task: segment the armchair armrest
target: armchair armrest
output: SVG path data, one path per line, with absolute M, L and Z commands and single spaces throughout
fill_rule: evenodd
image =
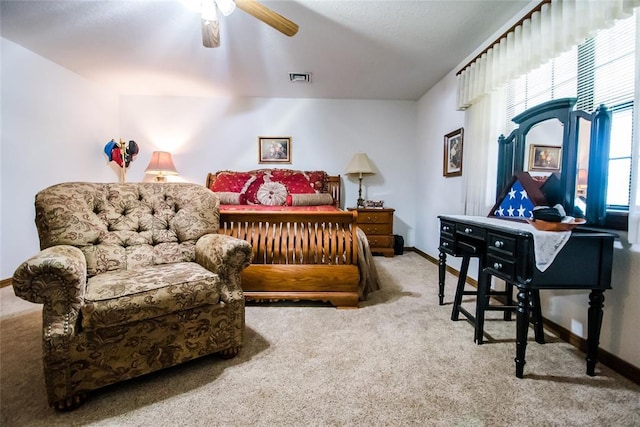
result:
M 252 250 L 251 246 L 247 241 L 221 234 L 208 234 L 203 236 L 197 241 L 195 249 L 195 256 L 196 262 L 211 271 L 218 274 L 222 280 L 223 290 L 221 297 L 225 303 L 244 304 L 244 299 L 241 284 L 241 274 L 243 269 L 249 266 L 252 256 Z
M 86 260 L 81 250 L 73 246 L 65 245 L 59 245 L 45 249 L 23 263 L 16 270 L 12 279 L 14 292 L 16 296 L 31 302 L 44 304 L 43 314 L 44 326 L 48 330 L 48 334 L 74 334 L 80 309 L 84 302 L 87 274 Z
M 232 279 L 236 276 L 239 277 L 243 269 L 250 265 L 252 254 L 252 250 L 251 246 L 247 241 L 221 234 L 208 234 L 203 236 L 196 242 L 195 253 L 196 262 L 211 271 L 218 274 L 226 280 Z

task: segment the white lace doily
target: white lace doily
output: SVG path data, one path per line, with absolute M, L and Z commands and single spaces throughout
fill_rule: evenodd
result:
M 477 216 L 453 215 L 446 215 L 450 218 L 475 222 L 480 224 L 484 224 L 502 227 L 531 233 L 533 236 L 535 259 L 536 266 L 542 273 L 552 264 L 555 258 L 568 241 L 571 235 L 571 231 L 542 231 L 538 230 L 530 224 L 501 219 Z

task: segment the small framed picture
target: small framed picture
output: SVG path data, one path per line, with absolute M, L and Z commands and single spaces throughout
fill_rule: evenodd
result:
M 529 171 L 544 171 L 555 172 L 560 170 L 561 160 L 561 147 L 557 146 L 535 145 L 531 143 L 529 154 Z
M 291 137 L 258 137 L 259 153 L 259 163 L 263 164 L 270 163 L 291 163 Z
M 443 174 L 444 177 L 462 176 L 463 154 L 463 127 L 456 130 L 445 135 L 444 140 Z

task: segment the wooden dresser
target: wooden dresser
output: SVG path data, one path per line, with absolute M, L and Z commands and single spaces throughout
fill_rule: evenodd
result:
M 358 226 L 362 229 L 367 236 L 370 248 L 372 253 L 378 253 L 388 257 L 394 256 L 393 216 L 394 214 L 394 209 L 386 208 L 349 208 L 350 211 L 355 210 L 358 212 L 357 221 Z

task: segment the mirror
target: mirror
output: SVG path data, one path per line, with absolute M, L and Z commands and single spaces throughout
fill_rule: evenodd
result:
M 576 160 L 575 192 L 574 197 L 575 215 L 585 217 L 586 215 L 586 208 L 589 168 L 589 160 L 591 133 L 591 123 L 586 117 L 577 117 L 576 128 L 577 139 Z
M 558 173 L 561 172 L 561 162 L 562 146 L 564 126 L 558 119 L 554 118 L 543 121 L 532 126 L 530 130 L 525 136 L 525 153 L 524 170 L 530 173 L 532 177 L 544 179 L 554 172 Z
M 595 112 L 589 113 L 574 109 L 576 98 L 564 98 L 546 102 L 525 111 L 512 119 L 518 126 L 508 137 L 500 136 L 498 140 L 499 145 L 498 174 L 496 194 L 499 195 L 516 172 L 526 171 L 533 177 L 543 180 L 553 173 L 559 177 L 561 195 L 558 200 L 549 201 L 550 204 L 561 203 L 568 215 L 586 218 L 589 224 L 598 225 L 603 224 L 606 211 L 606 179 L 608 171 L 609 138 L 611 122 L 611 115 L 605 106 L 598 107 Z

